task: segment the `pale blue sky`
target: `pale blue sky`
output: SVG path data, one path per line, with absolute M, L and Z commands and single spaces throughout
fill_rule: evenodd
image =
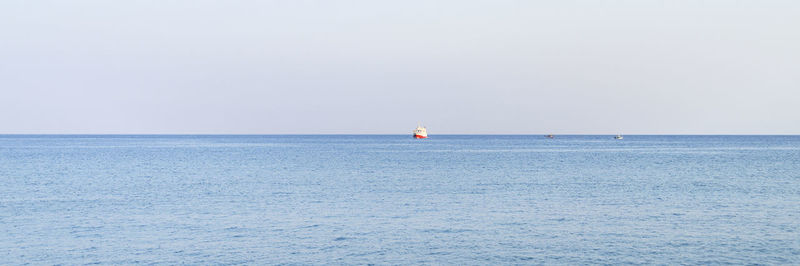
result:
M 0 0 L 0 133 L 213 133 L 272 134 L 296 133 L 325 134 L 409 134 L 419 121 L 425 122 L 431 134 L 546 134 L 800 134 L 800 1 L 298 1 L 23 1 Z

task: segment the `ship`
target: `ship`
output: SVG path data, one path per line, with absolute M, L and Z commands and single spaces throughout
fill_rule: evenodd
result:
M 426 128 L 419 125 L 418 126 L 413 132 L 414 135 L 412 136 L 417 139 L 421 139 L 428 138 L 427 132 Z

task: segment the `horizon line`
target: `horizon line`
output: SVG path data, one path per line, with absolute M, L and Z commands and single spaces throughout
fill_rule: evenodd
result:
M 351 134 L 353 133 L 319 133 L 0 133 L 0 136 L 402 136 L 407 135 L 411 136 L 413 134 L 383 134 L 361 133 Z M 680 134 L 645 133 L 635 134 L 622 134 L 600 133 L 554 134 L 538 133 L 531 133 L 527 134 L 519 133 L 452 133 L 448 134 L 436 134 L 430 136 L 545 136 L 549 135 L 558 136 L 596 136 L 609 135 L 638 136 L 800 136 L 800 134 L 765 134 L 761 133 L 755 134 L 723 133 L 702 133 Z

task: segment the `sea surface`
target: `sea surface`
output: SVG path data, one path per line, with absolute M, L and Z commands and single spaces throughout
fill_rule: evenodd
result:
M 552 140 L 539 135 L 432 135 L 430 139 L 416 140 L 407 135 L 185 136 L 173 135 L 0 135 L 0 264 L 443 264 L 466 265 L 518 264 L 740 264 L 800 265 L 800 136 L 627 136 L 621 141 L 609 136 L 557 136 Z

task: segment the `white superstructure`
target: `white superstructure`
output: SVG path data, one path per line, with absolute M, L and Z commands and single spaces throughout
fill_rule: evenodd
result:
M 427 132 L 426 128 L 419 125 L 418 126 L 413 132 L 415 138 L 427 138 Z

